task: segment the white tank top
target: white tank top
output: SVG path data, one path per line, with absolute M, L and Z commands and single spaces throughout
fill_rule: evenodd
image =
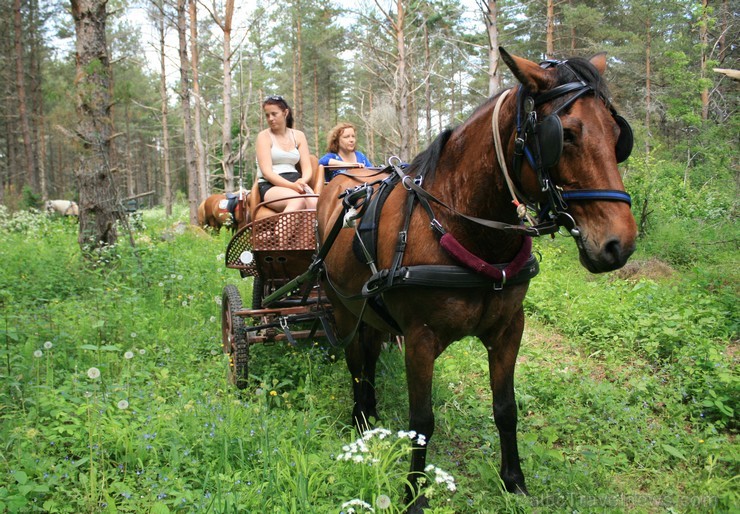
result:
M 269 133 L 272 141 L 271 149 L 272 169 L 275 173 L 282 174 L 297 172 L 296 166 L 300 159 L 300 154 L 295 141 L 295 137 L 292 129 L 289 129 L 295 146 L 292 150 L 287 151 L 280 148 L 276 141 L 272 132 Z M 267 182 L 262 173 L 262 171 L 258 165 L 257 175 L 260 182 Z

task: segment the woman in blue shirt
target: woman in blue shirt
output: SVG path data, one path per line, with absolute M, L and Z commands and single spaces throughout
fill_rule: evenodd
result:
M 319 164 L 325 166 L 336 166 L 344 164 L 353 164 L 353 167 L 371 167 L 372 165 L 368 158 L 361 152 L 356 149 L 356 139 L 355 128 L 351 123 L 343 122 L 335 126 L 329 133 L 327 137 L 328 152 L 319 160 Z M 333 169 L 325 171 L 325 178 L 327 182 L 343 169 Z

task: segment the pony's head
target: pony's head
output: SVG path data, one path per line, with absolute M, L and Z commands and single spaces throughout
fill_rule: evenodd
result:
M 540 219 L 548 217 L 569 230 L 578 244 L 582 264 L 591 272 L 603 272 L 621 268 L 634 251 L 637 228 L 617 165 L 628 157 L 632 148 L 632 133 L 628 123 L 618 114 L 611 104 L 608 90 L 602 76 L 606 68 L 606 54 L 598 54 L 589 59 L 574 58 L 563 61 L 546 61 L 540 64 L 511 55 L 501 49 L 501 57 L 521 84 L 516 90 L 515 130 L 508 146 L 514 154 L 514 173 L 527 202 L 540 206 Z

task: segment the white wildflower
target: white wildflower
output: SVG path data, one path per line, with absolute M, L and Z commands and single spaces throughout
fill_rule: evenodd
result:
M 134 357 L 134 353 L 131 351 L 126 351 L 124 354 L 124 358 L 127 359 L 131 359 Z
M 101 374 L 100 370 L 96 367 L 92 367 L 88 369 L 87 374 L 89 378 L 94 380 L 99 378 Z
M 33 356 L 36 358 L 40 358 L 43 356 L 43 352 L 40 350 L 36 350 L 33 352 Z
M 365 509 L 369 512 L 375 512 L 371 505 L 364 501 L 359 499 L 352 499 L 342 504 L 341 508 L 344 509 L 346 508 L 348 514 L 351 512 L 354 513 L 355 511 L 353 507 L 359 507 Z
M 50 341 L 46 341 L 43 346 L 46 350 L 50 350 L 53 346 L 53 343 Z
M 128 408 L 129 407 L 129 403 L 127 400 L 123 399 L 118 402 L 117 407 L 122 410 L 124 410 Z

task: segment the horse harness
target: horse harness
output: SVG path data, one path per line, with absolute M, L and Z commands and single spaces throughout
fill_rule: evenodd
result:
M 513 176 L 509 177 L 505 163 L 499 152 L 499 163 L 508 182 L 512 182 L 511 192 L 515 205 L 522 203 L 537 212 L 536 222 L 532 228 L 539 228 L 540 233 L 552 233 L 562 226 L 569 230 L 580 246 L 580 232 L 573 218 L 567 213 L 568 201 L 584 201 L 593 200 L 620 201 L 631 205 L 631 196 L 624 191 L 595 189 L 565 190 L 554 184 L 548 170 L 557 165 L 561 156 L 564 142 L 562 123 L 558 113 L 563 112 L 582 96 L 593 93 L 604 102 L 618 126 L 620 131 L 615 147 L 616 163 L 624 162 L 631 153 L 634 143 L 632 130 L 627 120 L 618 114 L 608 98 L 606 98 L 569 66 L 567 61 L 547 60 L 539 65 L 544 68 L 564 67 L 574 76 L 575 80 L 555 87 L 542 93 L 532 94 L 522 85 L 517 89 L 516 108 L 516 134 L 513 165 Z M 542 191 L 547 193 L 548 201 L 539 206 L 521 193 L 521 169 L 525 158 L 536 173 Z M 567 95 L 571 95 L 565 102 L 539 122 L 536 108 Z M 495 115 L 493 120 L 494 132 L 498 131 Z M 500 103 L 510 90 L 506 90 L 499 98 Z M 522 208 L 519 218 L 524 218 Z M 500 143 L 499 138 L 495 137 L 495 142 Z
M 237 193 L 229 192 L 224 193 L 225 199 L 219 201 L 218 208 L 222 211 L 230 216 L 229 224 L 233 224 L 232 226 L 236 227 L 238 223 L 236 212 L 245 192 L 241 191 Z
M 386 178 L 345 190 L 341 195 L 345 215 L 336 221 L 301 282 L 322 272 L 331 286 L 331 280 L 323 269 L 323 260 L 343 227 L 355 227 L 356 233 L 352 246 L 356 257 L 370 267 L 372 274 L 363 286 L 360 295 L 342 296 L 346 300 L 365 300 L 363 311 L 368 304 L 389 326 L 401 331 L 383 303 L 382 294 L 392 288 L 404 286 L 417 286 L 459 288 L 490 288 L 500 291 L 504 286 L 527 282 L 539 273 L 538 262 L 531 253 L 531 237 L 555 233 L 562 226 L 569 230 L 580 247 L 580 232 L 573 218 L 567 212 L 567 201 L 604 200 L 631 203 L 631 196 L 624 191 L 592 189 L 566 191 L 553 183 L 548 170 L 559 162 L 563 146 L 563 127 L 558 115 L 583 95 L 592 93 L 601 97 L 609 109 L 620 130 L 615 149 L 617 163 L 628 159 L 633 146 L 632 130 L 627 121 L 617 113 L 608 101 L 563 61 L 545 61 L 541 67 L 566 66 L 577 79 L 539 94 L 530 94 L 522 84 L 517 91 L 516 134 L 512 178 L 507 171 L 497 127 L 498 106 L 494 111 L 493 124 L 499 162 L 514 200 L 521 223 L 516 225 L 474 217 L 459 212 L 421 187 L 424 177 L 405 175 L 399 158 L 391 158 L 387 167 L 379 173 L 390 172 Z M 437 220 L 431 207 L 432 202 L 457 215 L 482 226 L 524 236 L 520 250 L 511 262 L 502 264 L 489 264 L 465 249 Z M 417 203 L 425 210 L 442 247 L 459 265 L 428 265 L 402 266 L 406 246 L 411 215 Z M 395 252 L 390 269 L 378 270 L 375 266 L 379 220 L 383 205 L 389 194 L 400 182 L 407 191 L 403 225 L 398 235 Z M 536 172 L 542 191 L 547 193 L 548 201 L 543 205 L 533 202 L 521 193 L 521 167 L 525 158 Z M 570 93 L 571 97 L 539 123 L 536 108 Z M 534 220 L 525 215 L 527 207 L 538 212 Z M 350 341 L 354 333 L 343 339 L 342 346 Z M 510 90 L 506 90 L 499 98 L 500 103 Z
M 386 178 L 345 190 L 341 195 L 345 216 L 338 219 L 322 246 L 327 253 L 341 227 L 354 227 L 356 232 L 353 242 L 353 251 L 357 259 L 371 267 L 372 275 L 363 286 L 360 294 L 343 298 L 354 300 L 365 300 L 363 310 L 369 305 L 373 311 L 391 327 L 400 332 L 400 328 L 384 304 L 382 294 L 392 288 L 410 286 L 454 288 L 477 288 L 486 287 L 500 291 L 504 286 L 525 283 L 538 274 L 539 268 L 537 260 L 531 253 L 531 238 L 525 234 L 520 250 L 511 262 L 500 264 L 489 264 L 468 251 L 450 233 L 446 232 L 434 215 L 429 201 L 441 202 L 421 188 L 422 176 L 412 177 L 404 173 L 399 160 L 391 158 L 391 164 L 381 172 L 391 172 Z M 417 203 L 423 207 L 430 219 L 430 224 L 439 238 L 440 244 L 459 265 L 421 265 L 403 266 L 402 262 L 406 247 L 411 215 Z M 398 235 L 394 256 L 390 269 L 377 270 L 375 263 L 377 255 L 378 224 L 382 207 L 389 194 L 400 182 L 409 193 L 405 205 L 403 226 Z M 325 252 L 320 251 L 313 264 L 321 268 Z M 330 277 L 324 272 L 325 279 L 331 284 Z M 351 340 L 352 333 L 344 342 Z

